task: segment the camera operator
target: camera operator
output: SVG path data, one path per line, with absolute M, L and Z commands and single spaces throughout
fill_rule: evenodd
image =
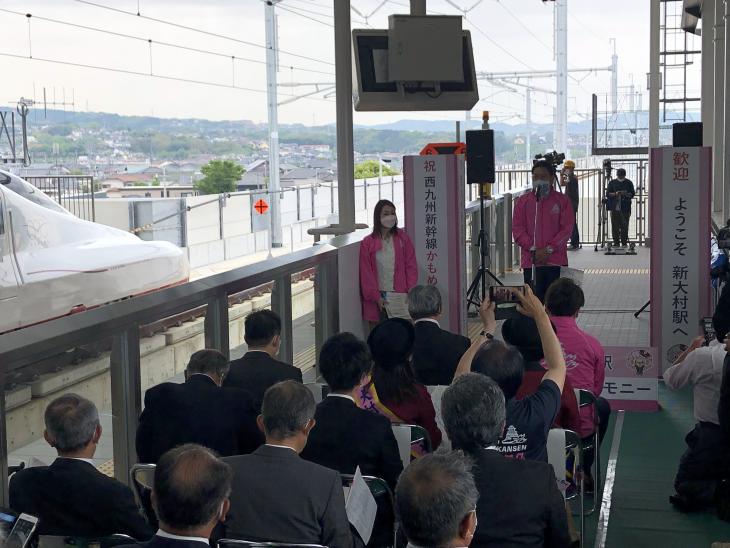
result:
M 568 265 L 567 242 L 572 233 L 575 221 L 574 212 L 569 197 L 555 190 L 556 171 L 554 162 L 542 159 L 534 162 L 532 169 L 532 191 L 519 197 L 515 203 L 513 215 L 513 238 L 521 249 L 521 262 L 525 282 L 531 285 L 535 294 L 543 301 L 547 289 L 553 281 L 560 277 L 560 267 Z M 535 280 L 532 280 L 532 268 L 535 264 Z
M 607 207 L 611 214 L 611 221 L 613 244 L 616 247 L 628 245 L 628 233 L 629 221 L 631 214 L 631 203 L 635 195 L 635 189 L 632 181 L 626 178 L 626 170 L 620 167 L 616 172 L 617 178 L 610 181 L 607 187 L 607 196 L 608 200 Z
M 579 249 L 580 243 L 580 238 L 577 220 L 577 215 L 579 204 L 579 182 L 574 172 L 575 166 L 575 162 L 571 160 L 566 160 L 561 175 L 561 185 L 565 188 L 565 193 L 571 201 L 575 216 L 575 221 L 570 241 L 570 249 L 575 250 Z

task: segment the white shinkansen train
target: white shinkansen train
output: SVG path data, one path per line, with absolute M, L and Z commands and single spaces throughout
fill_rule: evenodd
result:
M 17 176 L 0 170 L 0 334 L 9 331 L 130 297 L 186 282 L 189 276 L 189 266 L 183 250 L 168 242 L 145 241 L 125 231 L 77 218 L 39 190 Z

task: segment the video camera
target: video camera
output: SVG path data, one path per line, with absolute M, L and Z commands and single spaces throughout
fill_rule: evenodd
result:
M 533 164 L 540 160 L 543 160 L 551 164 L 556 167 L 563 163 L 565 160 L 565 153 L 558 153 L 554 149 L 554 151 L 543 154 L 539 154 L 534 157 Z

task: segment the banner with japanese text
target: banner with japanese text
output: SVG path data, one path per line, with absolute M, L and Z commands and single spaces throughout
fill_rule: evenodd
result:
M 453 332 L 466 334 L 465 283 L 465 202 L 464 157 L 459 155 L 404 156 L 404 205 L 406 220 L 406 231 L 413 241 L 416 253 L 419 274 L 418 283 L 436 285 L 442 296 L 442 308 L 441 327 Z
M 613 410 L 620 409 L 634 411 L 656 411 L 658 407 L 658 371 L 660 366 L 656 348 L 647 347 L 604 347 L 605 357 L 605 377 L 603 390 L 601 396 L 608 400 Z
M 707 147 L 664 147 L 651 150 L 650 224 L 651 240 L 651 345 L 659 348 L 660 368 L 658 375 L 671 366 L 678 356 L 701 331 L 700 320 L 710 312 L 710 235 L 711 149 Z

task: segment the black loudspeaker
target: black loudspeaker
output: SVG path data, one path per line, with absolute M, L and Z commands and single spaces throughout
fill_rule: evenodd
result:
M 692 122 L 688 123 L 676 123 L 672 125 L 673 135 L 673 147 L 700 147 L 703 143 L 703 124 L 700 122 Z
M 481 130 L 470 130 L 466 131 L 466 146 L 467 180 L 467 184 L 474 184 L 495 183 L 495 160 L 494 137 L 494 130 L 484 129 Z

